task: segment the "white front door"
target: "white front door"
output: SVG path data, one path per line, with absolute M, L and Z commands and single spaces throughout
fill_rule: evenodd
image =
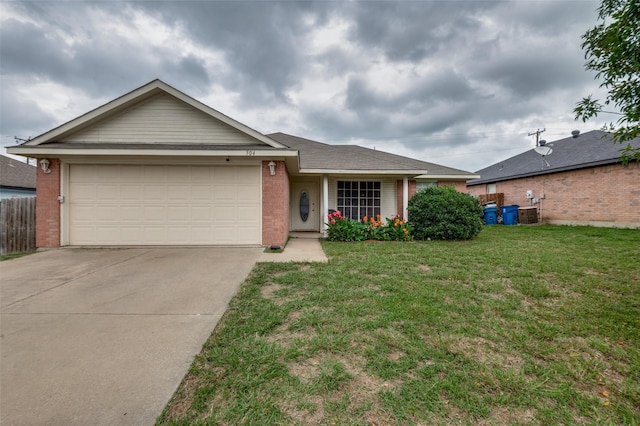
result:
M 292 190 L 291 197 L 292 203 L 290 207 L 291 211 L 291 225 L 293 231 L 319 231 L 319 223 L 318 219 L 319 205 L 317 197 L 317 182 L 311 181 L 301 181 L 292 183 Z

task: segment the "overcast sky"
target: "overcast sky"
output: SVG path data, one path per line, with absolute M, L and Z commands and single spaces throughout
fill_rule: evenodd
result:
M 606 117 L 586 124 L 574 121 L 572 110 L 582 97 L 592 93 L 601 99 L 604 95 L 592 73 L 585 71 L 581 35 L 596 24 L 598 1 L 582 0 L 531 1 L 162 1 L 49 1 L 23 2 L 2 0 L 0 4 L 1 133 L 3 146 L 14 145 L 14 136 L 24 138 L 36 136 L 157 78 L 262 133 L 283 132 L 333 144 L 357 144 L 473 172 L 535 146 L 535 138 L 527 134 L 546 127 L 542 138 L 550 141 L 569 136 L 572 129 L 593 130 L 616 118 Z

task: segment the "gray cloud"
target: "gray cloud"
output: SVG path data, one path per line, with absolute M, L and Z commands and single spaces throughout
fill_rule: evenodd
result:
M 2 136 L 33 135 L 59 124 L 51 111 L 39 106 L 39 99 L 23 99 L 20 90 L 36 82 L 48 81 L 83 93 L 86 98 L 110 99 L 158 77 L 198 99 L 222 88 L 234 101 L 235 111 L 251 111 L 255 117 L 270 117 L 268 122 L 246 123 L 261 130 L 292 132 L 296 129 L 272 127 L 286 122 L 325 142 L 369 141 L 421 155 L 438 146 L 441 153 L 474 146 L 485 137 L 505 146 L 521 136 L 508 133 L 525 126 L 556 126 L 559 133 L 577 125 L 566 121 L 576 101 L 598 87 L 592 76 L 583 70 L 584 59 L 580 46 L 582 33 L 595 24 L 596 0 L 536 2 L 504 1 L 364 1 L 342 2 L 310 1 L 228 1 L 6 2 L 1 5 L 7 12 L 0 25 L 0 71 L 2 78 Z M 160 41 L 164 31 L 174 31 L 164 42 L 147 43 L 136 38 L 136 31 L 157 32 Z M 324 28 L 327 45 L 322 48 L 310 44 L 319 28 Z M 455 167 L 474 169 L 479 156 L 471 156 Z M 334 33 L 325 28 L 329 24 L 341 27 Z M 181 40 L 194 46 L 186 50 Z M 242 114 L 233 118 L 246 121 Z

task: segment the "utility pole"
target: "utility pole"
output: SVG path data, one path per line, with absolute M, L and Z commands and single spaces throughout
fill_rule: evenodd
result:
M 540 129 L 536 129 L 538 130 L 534 132 L 528 134 L 528 136 L 536 135 L 536 147 L 540 146 L 539 145 L 539 140 L 540 134 L 546 131 L 546 128 L 545 128 L 541 130 Z

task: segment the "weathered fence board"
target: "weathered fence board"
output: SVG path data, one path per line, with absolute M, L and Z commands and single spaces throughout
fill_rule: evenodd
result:
M 491 202 L 495 202 L 499 211 L 500 207 L 504 205 L 504 193 L 496 193 L 494 194 L 483 194 L 479 195 L 479 200 L 481 205 L 487 204 L 487 203 Z
M 32 251 L 36 250 L 35 230 L 36 228 L 35 214 L 36 210 L 35 205 L 36 201 L 36 197 L 25 197 L 23 198 L 17 198 L 5 199 L 0 201 L 0 255 L 15 253 Z

